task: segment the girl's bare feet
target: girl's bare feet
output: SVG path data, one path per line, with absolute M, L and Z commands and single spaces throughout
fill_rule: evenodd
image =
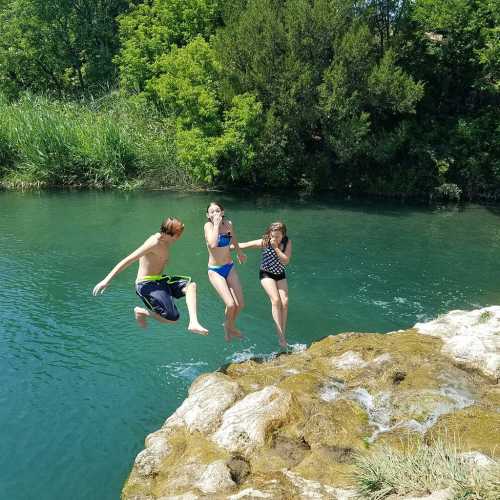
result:
M 241 340 L 245 339 L 244 338 L 244 337 L 239 330 L 234 327 L 230 329 L 230 338 L 237 338 Z
M 285 348 L 288 346 L 287 341 L 284 335 L 279 335 L 279 343 L 280 347 Z
M 201 335 L 206 336 L 209 334 L 208 330 L 203 327 L 200 323 L 191 321 L 188 326 L 188 331 Z
M 146 319 L 148 315 L 143 309 L 139 307 L 135 307 L 134 309 L 134 313 L 136 321 L 139 326 L 144 329 L 147 328 L 147 323 Z

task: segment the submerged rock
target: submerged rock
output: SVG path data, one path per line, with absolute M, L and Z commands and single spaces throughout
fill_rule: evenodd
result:
M 453 312 L 435 321 L 389 335 L 348 333 L 324 338 L 306 349 L 260 362 L 249 360 L 228 365 L 223 371 L 200 376 L 192 385 L 185 401 L 160 429 L 147 437 L 145 450 L 139 453 L 122 494 L 122 499 L 250 499 L 261 498 L 280 499 L 301 498 L 336 499 L 353 497 L 356 493 L 352 475 L 357 457 L 369 455 L 381 445 L 400 448 L 416 441 L 424 443 L 439 439 L 451 441 L 463 455 L 464 461 L 478 467 L 497 462 L 500 452 L 500 392 L 497 381 L 499 348 L 500 307 L 470 312 Z M 448 489 L 427 498 L 447 498 Z

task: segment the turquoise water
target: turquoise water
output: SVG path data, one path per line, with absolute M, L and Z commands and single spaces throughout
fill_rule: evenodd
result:
M 0 498 L 50 500 L 117 499 L 137 452 L 142 449 L 145 436 L 158 428 L 186 396 L 187 388 L 196 376 L 230 361 L 277 350 L 268 304 L 258 282 L 258 252 L 250 250 L 248 263 L 238 267 L 248 305 L 239 322 L 247 340 L 226 345 L 222 330 L 223 308 L 206 278 L 207 254 L 202 235 L 205 208 L 213 195 L 158 193 L 0 193 L 0 443 Z M 326 335 L 344 331 L 387 331 L 404 328 L 454 308 L 471 308 L 500 303 L 500 291 L 497 269 L 500 252 L 500 211 L 477 206 L 462 208 L 419 208 L 383 203 L 332 202 L 292 197 L 220 196 L 242 240 L 258 238 L 268 223 L 279 218 L 287 222 L 295 250 L 289 270 L 290 300 L 289 343 L 307 344 Z M 131 310 L 138 303 L 133 288 L 136 265 L 119 275 L 102 297 L 93 298 L 90 290 L 121 259 L 158 228 L 163 216 L 176 215 L 186 223 L 185 234 L 173 247 L 171 271 L 192 275 L 199 285 L 199 317 L 210 330 L 208 339 L 186 333 L 186 306 L 181 302 L 181 321 L 175 326 L 152 324 L 146 332 L 136 328 Z

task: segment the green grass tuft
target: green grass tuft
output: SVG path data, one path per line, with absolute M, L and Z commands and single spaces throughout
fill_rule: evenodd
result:
M 452 490 L 454 499 L 481 500 L 498 500 L 500 496 L 500 464 L 496 463 L 490 467 L 482 468 L 469 462 L 461 456 L 455 447 L 437 441 L 429 446 L 423 443 L 408 445 L 403 452 L 389 447 L 379 447 L 371 455 L 358 457 L 356 464 L 355 479 L 360 497 L 375 500 L 381 499 L 391 495 L 401 496 L 412 495 L 425 495 L 435 491 L 448 488 Z

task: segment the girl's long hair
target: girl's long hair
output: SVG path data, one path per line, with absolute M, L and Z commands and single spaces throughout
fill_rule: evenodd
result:
M 207 219 L 210 220 L 210 219 L 208 216 L 208 211 L 210 207 L 210 206 L 214 205 L 220 208 L 221 211 L 224 211 L 224 208 L 220 202 L 216 201 L 211 201 L 207 207 L 206 211 L 207 215 Z M 223 220 L 225 217 L 226 216 L 223 216 Z
M 286 236 L 286 225 L 283 223 L 278 221 L 273 223 L 269 225 L 262 237 L 262 243 L 263 247 L 267 247 L 269 245 L 271 237 L 271 232 L 275 231 L 279 231 L 281 232 L 283 236 L 283 240 L 285 240 Z

